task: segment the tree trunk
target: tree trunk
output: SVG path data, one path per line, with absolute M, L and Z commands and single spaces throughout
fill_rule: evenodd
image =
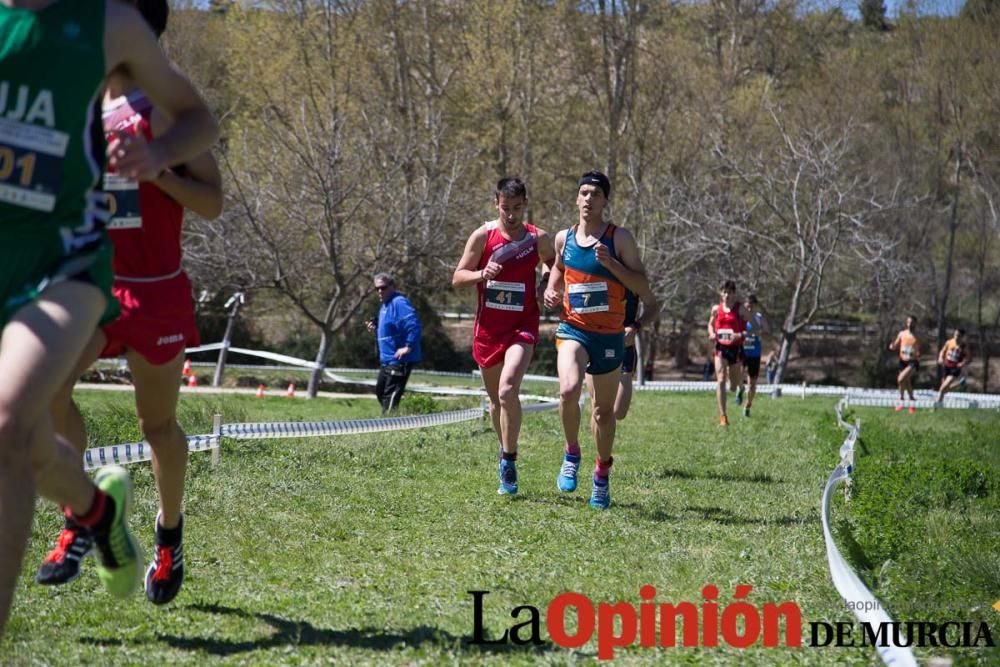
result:
M 652 330 L 645 340 L 644 354 L 646 358 L 644 362 L 649 364 L 650 368 L 654 368 L 659 349 L 661 319 L 657 318 L 653 323 Z M 649 375 L 655 375 L 651 373 Z
M 310 377 L 307 394 L 309 399 L 316 398 L 326 365 L 326 358 L 332 339 L 332 333 L 327 329 L 323 329 L 319 347 L 315 361 L 316 365 Z
M 694 307 L 694 303 L 689 301 L 685 307 L 681 324 L 680 329 L 676 338 L 676 343 L 674 351 L 674 367 L 683 371 L 687 368 L 690 363 L 689 347 L 691 332 L 697 325 L 694 321 L 695 312 Z
M 640 385 L 645 385 L 646 381 L 645 365 L 646 355 L 645 347 L 643 343 L 641 333 L 637 331 L 635 335 L 634 345 L 636 355 L 635 368 L 633 369 L 637 376 Z
M 785 371 L 790 355 L 791 350 L 796 338 L 796 334 L 787 331 L 783 331 L 778 361 L 778 365 L 776 370 L 774 384 L 780 384 L 783 382 Z
M 987 388 L 989 373 L 989 353 L 983 314 L 985 285 L 984 287 L 984 257 L 980 255 L 978 263 L 978 278 L 976 290 L 977 306 L 977 335 L 983 362 L 982 383 L 983 393 L 988 393 Z
M 950 291 L 953 269 L 954 250 L 958 224 L 958 211 L 960 195 L 959 189 L 962 159 L 961 147 L 956 147 L 957 153 L 954 172 L 954 183 L 955 189 L 950 213 L 948 247 L 944 269 L 945 273 L 941 296 L 938 301 L 937 316 L 937 349 L 941 347 L 947 338 L 946 331 L 946 310 Z

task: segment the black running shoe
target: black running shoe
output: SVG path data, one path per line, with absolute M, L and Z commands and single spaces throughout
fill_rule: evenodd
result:
M 183 550 L 181 538 L 181 532 L 183 524 L 183 517 L 177 528 L 169 531 L 163 529 L 159 522 L 159 515 L 156 524 L 156 533 L 154 553 L 152 561 L 146 573 L 145 582 L 145 590 L 147 599 L 156 604 L 160 605 L 168 603 L 174 599 L 180 590 L 184 579 Z M 176 536 L 173 540 L 167 539 L 167 533 L 172 533 Z
M 56 547 L 48 553 L 36 575 L 36 583 L 44 585 L 59 585 L 71 582 L 80 576 L 80 561 L 93 549 L 94 541 L 90 530 L 78 524 L 67 516 L 63 529 L 59 536 Z

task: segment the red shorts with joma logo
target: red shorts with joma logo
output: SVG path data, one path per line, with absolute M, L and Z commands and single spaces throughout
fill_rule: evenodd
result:
M 506 352 L 511 346 L 519 343 L 534 346 L 538 343 L 538 333 L 537 328 L 533 330 L 525 329 L 516 329 L 500 337 L 490 336 L 484 333 L 474 336 L 472 353 L 475 361 L 483 369 L 490 368 L 502 362 Z
M 121 304 L 121 317 L 102 329 L 108 340 L 101 354 L 101 358 L 122 356 L 127 349 L 134 350 L 152 365 L 162 365 L 176 358 L 186 347 L 199 345 L 200 337 L 196 326 L 191 282 L 184 272 L 174 277 L 160 281 L 146 283 L 116 280 L 111 291 Z

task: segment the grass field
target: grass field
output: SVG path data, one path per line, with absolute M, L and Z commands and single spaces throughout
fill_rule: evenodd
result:
M 596 601 L 640 603 L 639 587 L 653 584 L 658 602 L 701 601 L 702 586 L 718 586 L 720 610 L 731 601 L 736 584 L 753 584 L 750 603 L 795 601 L 805 622 L 854 620 L 830 583 L 819 517 L 820 495 L 844 435 L 835 425 L 832 399 L 759 399 L 752 419 L 735 418 L 729 430 L 719 430 L 709 394 L 641 394 L 619 432 L 610 511 L 588 508 L 589 474 L 575 494 L 559 494 L 554 483 L 561 457 L 561 430 L 556 412 L 527 415 L 519 461 L 521 492 L 515 499 L 496 496 L 496 440 L 485 422 L 364 436 L 224 443 L 222 465 L 213 470 L 205 453 L 191 457 L 186 504 L 186 583 L 176 601 L 160 609 L 141 595 L 117 605 L 101 590 L 89 560 L 79 581 L 57 590 L 33 585 L 34 570 L 54 540 L 60 522 L 53 507 L 40 503 L 12 619 L 0 651 L 0 664 L 309 664 L 585 664 L 597 657 L 594 641 L 573 652 L 550 644 L 542 619 L 543 646 L 473 646 L 473 590 L 485 590 L 483 623 L 491 640 L 513 624 L 510 611 L 519 604 L 545 608 L 558 593 L 575 590 Z M 982 411 L 901 414 L 861 409 L 863 427 L 852 499 L 834 504 L 838 543 L 897 620 L 987 620 L 1000 641 L 1000 615 L 989 607 L 1000 598 L 1000 489 L 999 416 Z M 295 401 L 279 398 L 184 396 L 180 419 L 189 432 L 207 432 L 216 410 L 229 422 L 354 418 L 378 414 L 374 400 Z M 615 664 L 874 664 L 872 648 L 762 648 L 630 648 L 617 651 Z M 91 392 L 81 396 L 95 444 L 137 440 L 129 394 Z M 133 524 L 148 551 L 156 502 L 149 465 L 132 466 L 138 496 Z M 916 649 L 917 658 L 949 654 L 957 664 L 998 664 L 1000 652 L 981 649 Z M 423 401 L 419 409 L 453 409 L 454 401 Z M 593 445 L 584 437 L 585 460 L 593 456 Z

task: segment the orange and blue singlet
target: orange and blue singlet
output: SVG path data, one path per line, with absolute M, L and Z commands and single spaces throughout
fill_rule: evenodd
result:
M 597 261 L 595 251 L 596 243 L 601 243 L 607 246 L 612 259 L 617 257 L 614 244 L 615 225 L 609 223 L 597 242 L 585 247 L 579 245 L 576 238 L 577 225 L 567 231 L 562 257 L 565 284 L 562 320 L 556 333 L 557 340 L 576 340 L 584 346 L 590 358 L 587 372 L 593 375 L 603 374 L 617 369 L 622 361 L 624 350 L 624 325 L 626 312 L 626 288 L 611 272 Z

